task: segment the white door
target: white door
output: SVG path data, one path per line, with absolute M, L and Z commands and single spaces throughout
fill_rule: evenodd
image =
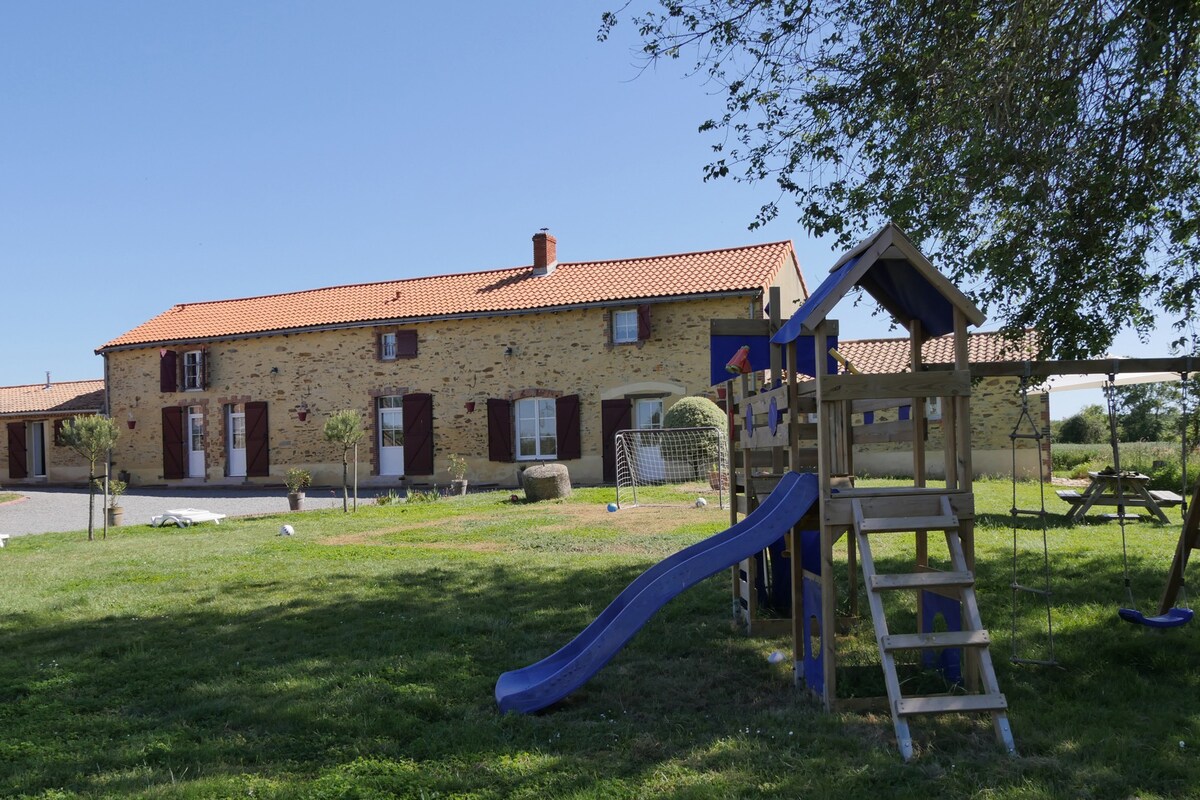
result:
M 187 438 L 188 460 L 188 476 L 192 478 L 201 478 L 205 477 L 204 423 L 202 414 L 194 413 L 188 413 L 188 434 Z
M 385 396 L 379 398 L 378 405 L 379 451 L 379 466 L 381 475 L 404 475 L 403 424 L 402 401 L 401 396 Z
M 39 421 L 31 423 L 31 444 L 30 453 L 32 464 L 31 473 L 33 477 L 46 477 L 45 450 L 45 424 Z
M 239 477 L 246 477 L 246 428 L 245 413 L 242 406 L 235 406 L 230 409 L 227 429 L 229 433 L 228 448 L 228 476 Z

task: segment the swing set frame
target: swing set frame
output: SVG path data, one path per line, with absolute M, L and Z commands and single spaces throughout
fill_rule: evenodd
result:
M 1188 357 L 1140 358 L 976 362 L 969 365 L 972 379 L 988 377 L 1016 377 L 1025 382 L 1044 381 L 1052 377 L 1071 375 L 1107 376 L 1110 385 L 1119 374 L 1158 372 L 1179 374 L 1185 381 L 1200 368 L 1200 358 Z M 1134 609 L 1120 609 L 1120 616 L 1127 621 L 1151 627 L 1174 627 L 1190 622 L 1192 615 L 1190 609 L 1177 609 L 1176 605 L 1185 589 L 1185 572 L 1192 551 L 1200 546 L 1200 483 L 1199 481 L 1184 512 L 1184 520 L 1173 561 L 1155 617 L 1147 617 Z M 1119 507 L 1117 517 L 1121 520 L 1124 546 L 1124 509 Z M 927 370 L 947 369 L 944 365 L 926 365 Z M 1118 446 L 1113 431 L 1114 449 Z M 1126 568 L 1126 583 L 1128 588 L 1128 572 Z M 1119 464 L 1113 466 L 1119 471 Z

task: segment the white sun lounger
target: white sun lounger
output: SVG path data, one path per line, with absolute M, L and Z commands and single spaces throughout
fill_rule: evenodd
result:
M 219 524 L 227 515 L 200 509 L 187 508 L 181 509 L 168 510 L 163 514 L 152 517 L 150 524 L 155 527 L 159 527 L 169 524 L 174 524 L 179 527 L 188 527 L 193 524 L 212 521 Z

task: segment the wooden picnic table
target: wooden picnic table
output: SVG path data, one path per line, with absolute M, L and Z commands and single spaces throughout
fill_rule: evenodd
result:
M 1171 523 L 1161 507 L 1177 505 L 1182 501 L 1181 497 L 1173 492 L 1148 490 L 1149 476 L 1134 472 L 1123 472 L 1119 474 L 1108 470 L 1089 472 L 1089 484 L 1082 494 L 1074 490 L 1061 490 L 1057 492 L 1059 497 L 1074 506 L 1069 515 L 1070 522 L 1080 522 L 1092 507 L 1121 506 L 1125 508 L 1145 508 L 1164 523 Z M 1118 483 L 1121 491 L 1118 496 Z

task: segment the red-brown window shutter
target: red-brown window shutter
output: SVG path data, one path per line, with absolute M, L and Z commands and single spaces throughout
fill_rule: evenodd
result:
M 259 401 L 245 403 L 246 447 L 246 474 L 250 477 L 265 477 L 269 475 L 270 460 L 267 403 Z
M 62 438 L 63 430 L 66 420 L 60 418 L 53 421 L 53 440 L 54 446 L 63 446 L 64 444 Z
M 15 422 L 7 424 L 8 459 L 9 479 L 23 479 L 28 476 L 27 467 L 27 455 L 26 422 Z
M 410 393 L 402 397 L 404 436 L 404 469 L 406 475 L 434 475 L 434 455 L 432 437 L 432 395 L 424 393 Z
M 556 416 L 557 460 L 571 460 L 581 458 L 581 437 L 580 398 L 578 394 L 556 398 Z
M 172 393 L 178 391 L 178 355 L 176 351 L 171 350 L 167 350 L 161 354 L 160 361 L 160 392 L 165 393 Z
M 512 407 L 511 402 L 503 399 L 487 399 L 488 440 L 489 460 L 499 462 L 514 462 Z
M 398 331 L 396 334 L 396 354 L 398 359 L 409 359 L 417 357 L 418 347 L 418 337 L 416 331 Z
M 614 482 L 616 478 L 615 435 L 618 431 L 632 428 L 632 403 L 629 399 L 619 398 L 602 401 L 602 445 L 603 477 L 606 482 Z
M 206 347 L 201 349 L 201 373 L 200 378 L 201 388 L 205 390 L 210 389 L 210 349 Z
M 163 479 L 181 479 L 185 476 L 184 459 L 184 408 L 176 406 L 161 408 L 162 426 Z
M 637 306 L 638 334 L 638 340 L 643 341 L 649 339 L 651 335 L 651 307 L 648 303 Z

